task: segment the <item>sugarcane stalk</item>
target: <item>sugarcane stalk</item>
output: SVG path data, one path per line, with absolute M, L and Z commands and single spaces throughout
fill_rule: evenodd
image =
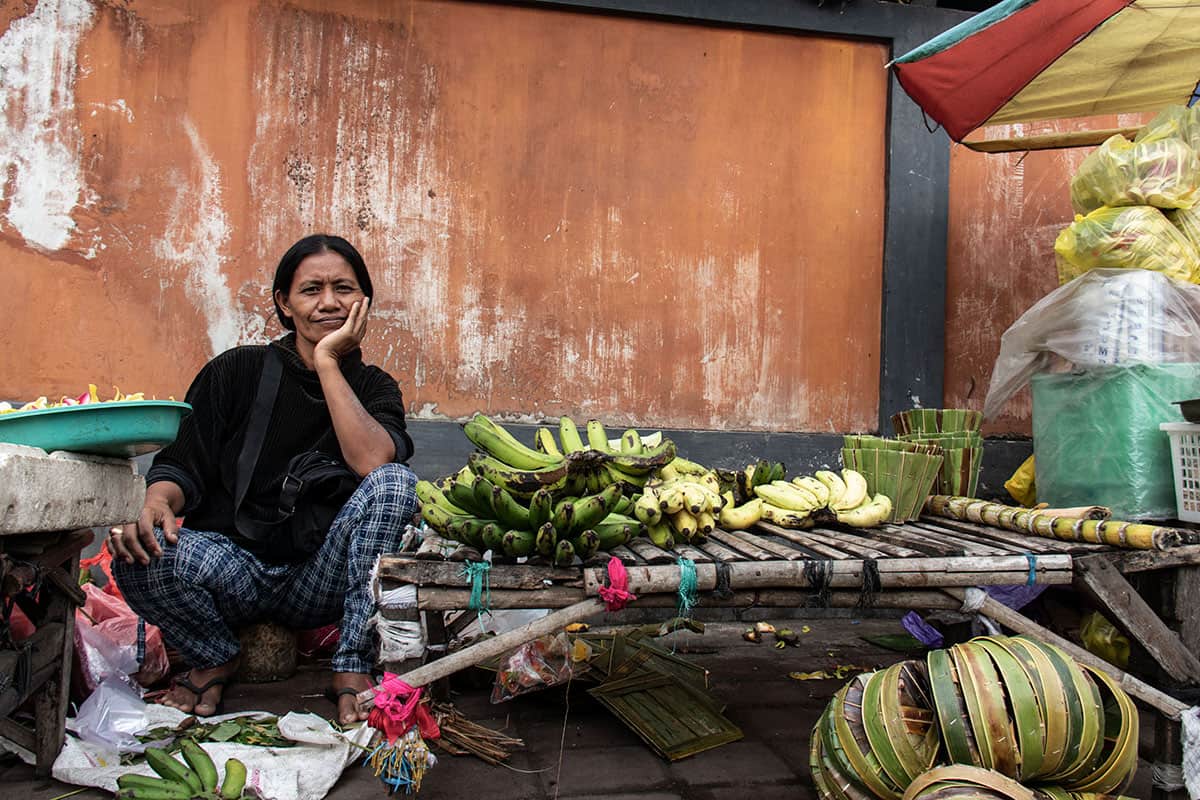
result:
M 925 508 L 928 513 L 953 519 L 968 521 L 1041 537 L 1069 541 L 1095 543 L 1128 549 L 1163 550 L 1200 541 L 1198 532 L 1146 524 L 1111 520 L 1081 519 L 1070 516 L 1057 516 L 1046 511 L 1026 509 L 959 496 L 934 495 L 927 500 Z

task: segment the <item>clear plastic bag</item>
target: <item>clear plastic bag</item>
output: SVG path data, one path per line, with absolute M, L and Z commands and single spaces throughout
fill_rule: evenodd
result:
M 73 722 L 74 728 L 82 740 L 123 752 L 144 752 L 146 746 L 135 737 L 147 727 L 146 704 L 135 690 L 115 676 L 106 676 L 79 708 Z
M 573 675 L 570 640 L 564 632 L 538 638 L 519 647 L 507 658 L 501 662 L 491 696 L 491 703 L 500 703 L 525 693 L 547 688 L 565 682 Z
M 1200 363 L 1200 286 L 1173 280 L 1160 273 L 1142 270 L 1095 269 L 1056 289 L 1030 308 L 1003 334 L 984 406 L 985 417 L 995 419 L 1007 401 L 1028 383 L 1035 373 L 1107 365 Z
M 1064 284 L 1091 269 L 1104 268 L 1146 269 L 1163 273 L 1174 279 L 1195 282 L 1200 281 L 1200 255 L 1184 234 L 1157 209 L 1149 206 L 1129 206 L 1117 208 L 1102 207 L 1084 216 L 1079 216 L 1059 234 L 1055 242 L 1055 251 L 1060 284 Z
M 1192 207 L 1200 198 L 1200 157 L 1183 138 L 1161 138 L 1132 142 L 1119 135 L 1113 135 L 1086 157 L 1071 181 L 1070 192 L 1073 208 L 1078 214 L 1087 214 L 1103 206 L 1115 207 L 1144 205 L 1167 209 Z
M 1195 151 L 1200 155 L 1200 105 L 1189 108 L 1181 105 L 1172 105 L 1164 108 L 1154 119 L 1141 129 L 1135 138 L 1135 143 L 1149 142 L 1172 138 L 1177 138 L 1187 143 Z

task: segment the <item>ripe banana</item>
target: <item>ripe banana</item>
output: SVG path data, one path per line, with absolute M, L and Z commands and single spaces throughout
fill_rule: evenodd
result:
M 220 792 L 221 800 L 239 800 L 245 788 L 247 773 L 246 766 L 240 760 L 231 758 L 225 762 L 225 773 Z
M 670 463 L 673 468 L 679 473 L 683 475 L 697 476 L 703 476 L 709 472 L 708 468 L 698 463 L 676 455 Z
M 829 497 L 826 504 L 832 508 L 838 504 L 845 493 L 847 488 L 844 479 L 836 473 L 828 470 L 820 470 L 815 473 L 815 477 L 829 488 Z
M 839 522 L 855 527 L 863 528 L 877 526 L 890 516 L 892 509 L 892 502 L 886 495 L 876 494 L 872 500 L 851 510 L 837 512 L 837 518 Z
M 792 483 L 806 489 L 813 494 L 817 501 L 818 507 L 823 507 L 829 504 L 830 490 L 828 486 L 812 476 L 800 476 L 792 479 Z
M 216 767 L 212 759 L 204 749 L 192 739 L 184 739 L 181 745 L 181 754 L 188 765 L 199 777 L 205 793 L 211 793 L 216 789 L 218 776 Z
M 668 514 L 667 517 L 672 527 L 678 535 L 688 542 L 695 538 L 699 529 L 696 517 L 685 508 L 681 508 L 676 512 Z
M 801 489 L 793 484 L 770 483 L 754 486 L 754 492 L 767 503 L 773 506 L 805 514 L 809 513 L 818 507 L 811 493 Z
M 831 502 L 829 507 L 836 512 L 852 510 L 863 504 L 869 497 L 867 484 L 864 476 L 853 469 L 844 469 L 841 474 L 846 486 L 846 490 L 836 502 Z
M 812 523 L 811 516 L 811 511 L 800 511 L 775 505 L 769 502 L 764 501 L 761 505 L 762 519 L 766 520 L 781 527 L 792 528 L 800 528 L 811 527 Z
M 762 518 L 762 498 L 756 498 L 740 506 L 734 507 L 732 500 L 732 493 L 728 493 L 727 502 L 720 512 L 719 519 L 720 527 L 725 530 L 744 530 L 750 528 Z
M 465 434 L 478 448 L 512 468 L 523 470 L 537 470 L 562 464 L 563 459 L 561 454 L 556 456 L 540 452 L 527 446 L 515 438 L 512 434 L 483 414 L 477 414 L 463 426 Z
M 698 530 L 703 533 L 709 533 L 714 530 L 716 521 L 712 513 L 708 511 L 700 511 L 696 516 Z
M 662 511 L 658 504 L 657 495 L 650 490 L 642 495 L 634 504 L 633 509 L 633 516 L 643 523 L 649 526 L 658 523 L 662 517 Z

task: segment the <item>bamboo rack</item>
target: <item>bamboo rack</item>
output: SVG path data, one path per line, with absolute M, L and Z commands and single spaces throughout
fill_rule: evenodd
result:
M 1194 531 L 1152 525 L 1111 520 L 1079 519 L 1074 517 L 1056 516 L 1041 511 L 1009 506 L 960 496 L 934 495 L 926 502 L 926 511 L 937 516 L 972 522 L 1049 539 L 1109 545 L 1113 547 L 1150 550 L 1166 550 L 1183 545 L 1200 543 L 1200 534 Z

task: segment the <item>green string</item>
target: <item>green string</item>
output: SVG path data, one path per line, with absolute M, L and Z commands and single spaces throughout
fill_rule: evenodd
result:
M 462 575 L 468 577 L 471 583 L 471 593 L 469 601 L 469 609 L 478 611 L 481 618 L 480 622 L 482 628 L 482 613 L 490 613 L 490 583 L 488 578 L 491 566 L 490 562 L 484 561 L 465 561 Z
M 690 618 L 692 610 L 697 604 L 697 576 L 695 562 L 683 557 L 678 557 L 677 563 L 680 569 L 680 584 L 678 590 L 679 600 L 677 610 L 677 615 L 686 619 Z

